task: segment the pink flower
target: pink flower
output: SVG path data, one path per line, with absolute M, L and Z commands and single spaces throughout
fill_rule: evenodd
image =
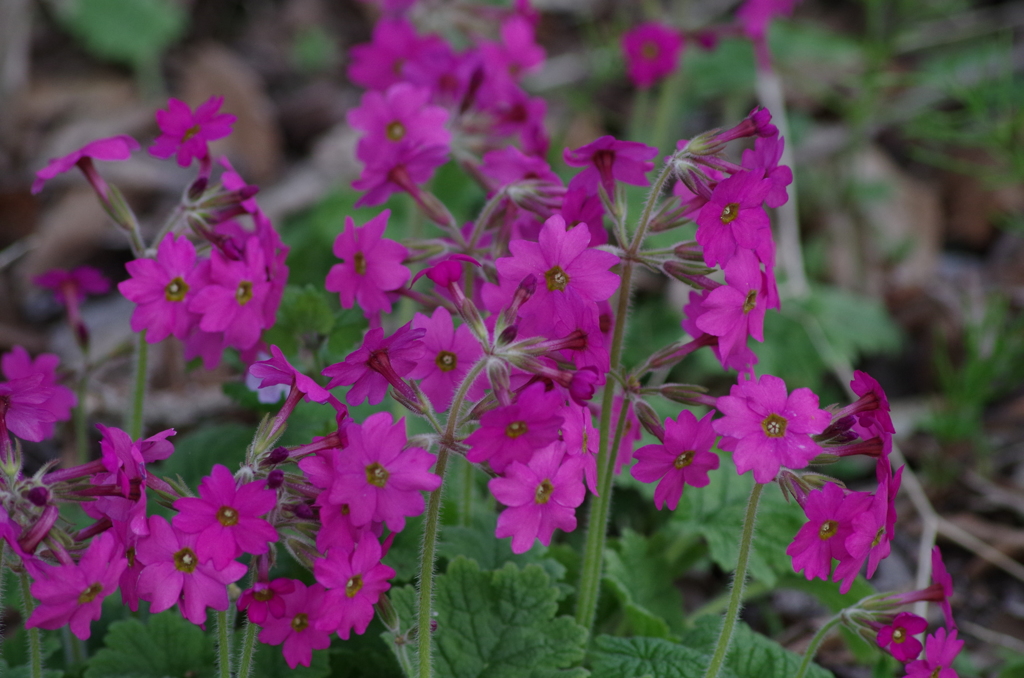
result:
M 952 615 L 950 600 L 953 594 L 953 585 L 952 578 L 944 564 L 939 546 L 935 546 L 932 550 L 931 557 L 933 582 L 941 587 L 943 595 L 940 604 L 943 610 L 945 620 L 947 626 L 953 629 L 955 633 L 957 627 Z
M 562 398 L 555 389 L 547 392 L 543 383 L 537 383 L 526 388 L 514 403 L 485 412 L 480 418 L 480 426 L 464 442 L 470 448 L 466 455 L 467 460 L 476 463 L 487 461 L 494 470 L 501 473 L 513 462 L 529 463 L 534 453 L 556 441 L 563 419 L 558 413 L 562 405 Z
M 747 149 L 743 151 L 742 158 L 743 167 L 753 170 L 762 170 L 771 185 L 765 200 L 768 207 L 775 208 L 779 207 L 788 201 L 787 186 L 792 183 L 793 177 L 792 171 L 787 165 L 778 166 L 784 147 L 784 139 L 776 134 L 771 136 L 764 137 L 760 136 L 756 137 L 754 149 Z
M 709 482 L 708 472 L 719 467 L 720 461 L 718 455 L 710 451 L 716 437 L 712 425 L 713 410 L 708 412 L 699 422 L 691 411 L 683 410 L 675 420 L 665 419 L 665 444 L 644 446 L 634 453 L 637 463 L 630 469 L 633 477 L 645 483 L 658 482 L 654 497 L 655 506 L 660 510 L 666 505 L 671 511 L 676 509 L 685 485 L 704 488 Z
M 925 646 L 926 659 L 914 661 L 906 666 L 907 671 L 906 678 L 957 678 L 958 674 L 952 667 L 952 663 L 963 647 L 964 641 L 957 639 L 957 632 L 955 628 L 949 632 L 944 628 L 939 628 L 934 634 L 930 634 L 926 637 Z
M 593 426 L 591 412 L 587 406 L 571 402 L 562 408 L 561 413 L 564 419 L 564 423 L 561 429 L 562 439 L 566 446 L 567 455 L 579 458 L 587 487 L 591 493 L 597 495 L 597 461 L 599 442 L 599 431 Z
M 746 250 L 739 250 L 725 267 L 725 276 L 727 284 L 710 291 L 703 303 L 704 312 L 696 320 L 697 327 L 708 334 L 719 337 L 718 344 L 721 358 L 727 361 L 737 348 L 746 347 L 749 335 L 759 342 L 764 342 L 763 329 L 764 319 L 767 308 L 767 281 L 754 254 Z
M 325 612 L 317 624 L 318 628 L 327 632 L 336 631 L 341 639 L 348 640 L 353 629 L 357 634 L 363 634 L 374 616 L 374 607 L 380 595 L 390 588 L 389 580 L 397 574 L 393 569 L 381 563 L 382 553 L 381 545 L 372 534 L 364 531 L 353 551 L 331 549 L 326 558 L 315 560 L 314 571 L 317 581 L 329 588 L 325 598 Z
M 434 491 L 441 485 L 441 478 L 428 470 L 436 460 L 434 456 L 421 448 L 411 447 L 403 449 L 406 444 L 405 423 L 404 418 L 393 424 L 389 412 L 378 412 L 368 417 L 362 425 L 353 423 L 346 429 L 350 444 L 343 453 L 335 456 L 335 475 L 328 500 L 333 504 L 349 504 L 352 522 L 358 526 L 368 525 L 371 521 L 383 521 L 391 530 L 400 531 L 404 528 L 406 516 L 420 515 L 425 507 L 422 491 Z
M 822 489 L 809 492 L 803 505 L 808 521 L 800 529 L 785 552 L 792 557 L 794 572 L 803 571 L 807 580 L 815 578 L 827 580 L 831 572 L 833 559 L 839 560 L 841 564 L 851 557 L 844 544 L 852 531 L 854 517 L 864 510 L 870 497 L 863 493 L 847 493 L 835 483 L 827 483 Z M 852 584 L 853 578 L 844 581 L 839 590 L 844 594 Z
M 646 22 L 635 27 L 623 35 L 621 44 L 627 67 L 627 73 L 636 86 L 643 89 L 650 88 L 659 80 L 669 75 L 676 69 L 683 46 L 683 37 L 677 30 L 656 22 Z
M 269 616 L 276 618 L 282 618 L 286 616 L 286 605 L 283 595 L 294 592 L 297 580 L 279 578 L 268 582 L 264 581 L 257 581 L 252 588 L 243 591 L 238 601 L 237 606 L 239 611 L 244 610 L 251 623 L 263 626 Z
M 435 36 L 422 37 L 418 35 L 414 26 L 407 19 L 381 19 L 374 28 L 371 43 L 356 45 L 350 50 L 350 62 L 348 68 L 348 77 L 355 84 L 368 89 L 383 90 L 403 80 L 405 70 L 423 58 L 444 46 L 444 41 Z
M 385 293 L 401 288 L 410 277 L 409 271 L 402 263 L 408 256 L 408 250 L 397 242 L 382 237 L 387 226 L 390 210 L 386 210 L 360 227 L 356 227 L 351 217 L 346 217 L 345 228 L 335 239 L 333 253 L 343 262 L 332 266 L 324 284 L 327 291 L 339 293 L 342 308 L 352 308 L 356 303 L 368 315 L 380 311 L 391 312 L 391 303 Z
M 225 568 L 218 569 L 209 561 L 201 562 L 196 550 L 199 535 L 181 533 L 160 516 L 149 516 L 150 535 L 139 541 L 136 556 L 145 566 L 138 580 L 139 597 L 151 602 L 150 611 L 154 613 L 160 612 L 180 603 L 183 616 L 195 625 L 206 623 L 206 607 L 216 610 L 227 610 L 229 603 L 226 586 L 245 575 L 247 568 L 244 564 L 232 560 Z
M 897 614 L 890 625 L 884 626 L 878 630 L 876 641 L 879 648 L 886 649 L 898 660 L 905 663 L 918 657 L 923 646 L 914 636 L 925 631 L 928 625 L 925 619 L 912 613 L 902 612 Z
M 201 315 L 199 328 L 207 333 L 223 332 L 226 343 L 242 350 L 251 348 L 258 342 L 265 324 L 264 305 L 272 286 L 267 278 L 265 254 L 257 237 L 250 237 L 246 242 L 243 261 L 229 259 L 218 250 L 213 250 L 209 262 L 209 283 L 197 292 L 188 305 L 189 310 Z
M 275 385 L 293 386 L 299 391 L 305 395 L 306 399 L 319 403 L 325 403 L 330 397 L 330 393 L 311 378 L 295 369 L 288 361 L 276 345 L 271 345 L 272 358 L 257 362 L 250 366 L 248 371 L 250 375 L 259 380 L 259 388 L 265 388 Z
M 7 443 L 7 430 L 26 441 L 40 442 L 53 432 L 57 417 L 47 405 L 54 396 L 54 388 L 43 384 L 45 377 L 42 373 L 0 383 L 0 440 Z
M 360 106 L 349 110 L 346 117 L 350 127 L 367 132 L 359 141 L 356 156 L 365 162 L 370 162 L 383 146 L 404 141 L 412 144 L 449 146 L 451 134 L 445 127 L 449 112 L 442 107 L 427 105 L 431 95 L 430 90 L 403 82 L 392 85 L 383 93 L 371 90 L 364 93 Z
M 512 462 L 505 471 L 505 475 L 489 481 L 488 486 L 494 497 L 508 508 L 499 515 L 495 534 L 497 538 L 512 537 L 512 552 L 523 553 L 529 550 L 537 538 L 545 545 L 549 545 L 555 528 L 570 532 L 576 528 L 575 508 L 581 504 L 586 493 L 581 476 L 580 459 L 571 457 L 566 458 L 564 443 L 555 443 L 538 451 L 527 464 Z
M 235 116 L 217 112 L 223 102 L 223 97 L 211 97 L 193 112 L 187 104 L 175 98 L 169 98 L 168 109 L 156 111 L 156 119 L 162 133 L 148 149 L 153 156 L 164 159 L 176 155 L 177 165 L 188 168 L 193 159 L 208 160 L 209 153 L 207 142 L 228 136 L 231 132 L 231 126 L 236 120 Z
M 769 22 L 775 17 L 791 15 L 798 0 L 748 0 L 737 11 L 737 18 L 744 32 L 752 39 L 764 40 Z
M 408 375 L 410 379 L 421 380 L 420 387 L 430 400 L 435 409 L 442 412 L 448 408 L 456 389 L 462 382 L 471 367 L 482 355 L 480 344 L 465 324 L 455 328 L 449 310 L 439 306 L 430 318 L 417 312 L 412 322 L 414 329 L 424 329 L 423 345 L 425 349 L 416 366 Z M 474 399 L 483 396 L 483 385 L 471 389 Z
M 104 161 L 120 161 L 127 160 L 133 151 L 139 149 L 139 143 L 130 136 L 118 135 L 118 136 L 96 140 L 87 144 L 80 149 L 63 157 L 51 159 L 46 167 L 37 171 L 31 190 L 32 194 L 36 194 L 40 192 L 47 181 L 65 172 L 82 163 L 83 159 L 92 159 Z
M 718 398 L 718 408 L 726 416 L 714 422 L 714 429 L 723 437 L 720 448 L 733 451 L 738 474 L 753 469 L 755 481 L 759 483 L 771 482 L 782 466 L 793 469 L 804 468 L 822 449 L 809 437 L 822 432 L 830 422 L 829 413 L 818 408 L 818 399 L 809 388 L 798 388 L 788 395 L 783 379 L 770 375 L 765 375 L 757 379 L 751 379 L 732 386 L 730 395 Z
M 633 185 L 644 186 L 650 184 L 646 174 L 653 169 L 652 159 L 658 155 L 657 149 L 637 142 L 620 141 L 611 136 L 604 136 L 591 143 L 574 150 L 564 149 L 563 158 L 568 166 L 586 168 L 570 181 L 569 189 L 584 188 L 589 194 L 597 193 L 599 184 L 603 187 L 609 199 L 615 200 L 615 180 Z
M 57 422 L 70 420 L 72 408 L 77 404 L 77 398 L 72 390 L 57 383 L 56 369 L 59 363 L 59 357 L 53 354 L 40 354 L 33 360 L 22 346 L 15 346 L 0 359 L 0 368 L 7 379 L 12 381 L 42 375 L 39 387 L 53 389 L 48 399 L 39 404 L 39 407 L 50 412 Z M 55 425 L 40 421 L 44 429 L 43 439 L 52 437 Z
M 35 580 L 31 587 L 31 594 L 40 601 L 25 624 L 29 628 L 57 629 L 69 624 L 72 633 L 83 641 L 90 637 L 90 622 L 101 618 L 103 599 L 117 589 L 118 580 L 128 563 L 126 559 L 120 556 L 118 543 L 111 533 L 103 533 L 94 538 L 77 563 L 61 565 L 41 565 L 36 568 Z
M 185 237 L 175 238 L 173 234 L 168 233 L 160 244 L 155 259 L 138 259 L 127 263 L 126 268 L 132 277 L 120 283 L 117 289 L 129 300 L 136 304 L 131 320 L 132 330 L 136 332 L 147 330 L 146 339 L 148 343 L 158 343 L 171 334 L 183 341 L 200 316 L 188 310 L 189 304 L 205 281 L 196 265 L 196 251 L 194 245 Z
M 411 329 L 410 324 L 406 324 L 389 337 L 383 337 L 383 328 L 375 328 L 368 331 L 360 348 L 347 356 L 344 362 L 330 365 L 321 373 L 331 379 L 327 388 L 332 389 L 340 385 L 353 385 L 346 395 L 347 404 L 355 406 L 367 400 L 373 406 L 383 401 L 389 384 L 409 399 L 415 401 L 416 395 L 402 379 L 412 371 L 425 349 L 421 340 L 425 333 L 423 329 Z
M 271 645 L 283 645 L 283 654 L 290 668 L 294 669 L 297 665 L 310 666 L 313 650 L 323 650 L 330 646 L 330 633 L 317 628 L 323 614 L 326 602 L 324 586 L 317 584 L 307 587 L 298 580 L 293 580 L 295 588 L 292 592 L 283 594 L 285 610 L 283 616 L 271 616 L 260 631 L 258 638 L 260 642 Z
M 57 301 L 67 306 L 70 298 L 80 303 L 84 301 L 87 295 L 101 295 L 107 293 L 111 286 L 110 280 L 97 269 L 90 266 L 80 266 L 70 271 L 59 269 L 53 269 L 34 278 L 33 283 L 40 287 L 52 290 Z
M 695 237 L 698 243 L 703 246 L 705 263 L 710 266 L 727 264 L 739 248 L 764 253 L 771 251 L 771 234 L 768 217 L 763 208 L 763 203 L 771 184 L 764 180 L 761 171 L 753 172 L 740 172 L 720 182 L 715 188 L 710 198 L 695 217 L 698 227 Z M 766 253 L 758 256 L 764 262 L 768 257 Z
M 448 161 L 448 147 L 444 145 L 423 145 L 401 141 L 378 150 L 372 159 L 368 160 L 359 178 L 352 183 L 353 188 L 366 192 L 356 203 L 356 207 L 381 205 L 392 193 L 404 191 L 417 198 L 420 192 L 419 186 L 429 181 L 433 176 L 435 170 Z
M 199 485 L 200 498 L 182 497 L 174 502 L 174 508 L 180 512 L 172 518 L 174 527 L 187 534 L 197 534 L 196 549 L 201 559 L 211 558 L 215 568 L 224 569 L 235 558 L 243 553 L 262 554 L 268 551 L 268 543 L 278 541 L 277 531 L 266 521 L 259 517 L 273 509 L 277 502 L 275 491 L 265 489 L 266 481 L 260 480 L 237 486 L 233 474 L 224 466 L 217 463 Z

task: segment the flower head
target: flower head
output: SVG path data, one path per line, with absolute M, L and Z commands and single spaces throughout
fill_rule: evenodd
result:
M 331 365 L 324 369 L 322 375 L 332 378 L 327 388 L 334 388 L 340 385 L 353 385 L 346 395 L 346 401 L 354 407 L 366 400 L 373 405 L 382 402 L 389 384 L 410 399 L 415 400 L 415 392 L 401 379 L 411 373 L 425 349 L 421 340 L 425 333 L 424 329 L 412 329 L 410 324 L 406 324 L 387 337 L 383 337 L 383 328 L 375 328 L 368 331 L 360 348 L 347 356 L 344 362 Z
M 483 354 L 480 345 L 466 324 L 455 328 L 449 311 L 440 305 L 430 318 L 417 312 L 412 323 L 414 328 L 424 330 L 423 344 L 425 349 L 416 366 L 408 375 L 410 379 L 420 380 L 420 386 L 438 412 L 446 410 L 450 404 L 456 389 L 476 361 Z M 483 395 L 483 387 L 477 387 L 474 394 L 477 399 Z
M 356 227 L 351 217 L 346 217 L 345 228 L 335 239 L 333 253 L 343 262 L 332 266 L 325 283 L 327 291 L 339 293 L 341 307 L 350 308 L 357 304 L 367 315 L 381 311 L 391 312 L 391 303 L 386 294 L 403 286 L 410 276 L 409 270 L 401 263 L 408 257 L 408 250 L 397 242 L 383 237 L 391 210 L 385 210 L 361 227 Z
M 101 295 L 106 293 L 110 290 L 111 282 L 102 272 L 92 266 L 81 266 L 71 270 L 53 269 L 34 278 L 33 282 L 38 286 L 52 291 L 57 301 L 67 306 L 71 300 L 79 303 L 85 300 L 87 295 Z
M 603 187 L 609 199 L 615 200 L 615 181 L 621 181 L 632 185 L 645 186 L 649 184 L 646 173 L 652 170 L 654 165 L 652 160 L 658 153 L 657 149 L 638 142 L 620 141 L 611 136 L 604 136 L 591 143 L 573 150 L 566 149 L 563 154 L 565 162 L 570 166 L 586 168 L 570 181 L 569 188 L 584 188 L 589 194 L 597 193 L 599 184 Z
M 719 467 L 720 459 L 711 449 L 715 436 L 711 421 L 715 411 L 709 411 L 699 422 L 691 411 L 683 410 L 675 420 L 670 418 L 665 420 L 665 439 L 662 445 L 646 445 L 635 452 L 636 463 L 631 470 L 633 477 L 644 483 L 658 482 L 654 497 L 655 506 L 660 510 L 667 505 L 670 511 L 676 509 L 685 485 L 703 487 L 709 484 L 708 472 Z
M 147 331 L 146 340 L 150 343 L 158 343 L 171 334 L 183 341 L 200 316 L 189 310 L 188 305 L 204 282 L 201 269 L 196 266 L 196 251 L 194 245 L 185 237 L 176 238 L 170 233 L 160 242 L 155 259 L 143 258 L 128 262 L 126 268 L 132 277 L 118 284 L 118 290 L 130 301 L 136 304 L 131 320 L 131 326 L 134 332 Z
M 487 461 L 494 470 L 500 473 L 512 462 L 528 463 L 536 452 L 556 441 L 563 418 L 558 414 L 563 398 L 555 391 L 546 391 L 544 384 L 536 383 L 525 389 L 514 403 L 484 413 L 480 419 L 480 427 L 467 438 L 465 444 L 470 447 L 465 458 L 474 463 Z
M 884 626 L 878 630 L 876 638 L 877 645 L 881 648 L 886 649 L 898 660 L 905 663 L 918 658 L 923 645 L 914 636 L 925 631 L 928 625 L 925 619 L 912 613 L 902 612 L 895 616 L 891 624 Z
M 294 368 L 275 344 L 270 346 L 272 355 L 270 359 L 257 362 L 249 367 L 249 374 L 258 380 L 260 389 L 275 385 L 282 385 L 286 387 L 293 387 L 305 395 L 305 399 L 324 404 L 330 397 L 330 393 L 311 378 Z
M 119 135 L 114 137 L 99 139 L 91 142 L 74 152 L 62 157 L 51 159 L 46 167 L 37 171 L 31 190 L 32 194 L 36 194 L 40 192 L 47 181 L 70 170 L 77 165 L 81 164 L 83 160 L 92 159 L 104 161 L 120 161 L 127 160 L 133 151 L 139 149 L 139 144 L 134 138 L 124 135 Z
M 635 27 L 623 35 L 621 44 L 627 67 L 627 72 L 630 78 L 637 87 L 644 89 L 650 88 L 659 80 L 669 75 L 676 69 L 683 46 L 683 37 L 677 30 L 657 22 L 646 22 Z
M 957 639 L 957 629 L 948 631 L 944 628 L 939 628 L 934 634 L 930 634 L 926 637 L 925 646 L 925 659 L 910 662 L 906 667 L 907 671 L 906 678 L 957 678 L 958 674 L 952 667 L 952 663 L 963 647 L 964 641 Z
M 170 98 L 167 109 L 157 111 L 156 118 L 161 134 L 148 149 L 153 156 L 165 159 L 175 155 L 177 164 L 183 167 L 188 167 L 194 159 L 209 160 L 208 142 L 228 136 L 231 132 L 231 126 L 236 120 L 235 116 L 218 112 L 223 102 L 223 97 L 211 97 L 194 111 L 186 103 L 174 98 Z
M 325 590 L 319 583 L 308 587 L 298 580 L 293 580 L 293 591 L 280 595 L 285 607 L 281 616 L 270 616 L 264 623 L 258 637 L 260 642 L 271 645 L 283 645 L 282 651 L 290 668 L 294 669 L 297 665 L 310 666 L 313 650 L 326 649 L 330 644 L 330 632 L 319 630 L 318 625 L 326 607 Z
M 317 581 L 330 589 L 325 597 L 325 612 L 318 624 L 319 628 L 326 631 L 336 631 L 343 640 L 347 640 L 353 630 L 358 634 L 364 633 L 374 615 L 374 607 L 380 595 L 390 588 L 388 580 L 396 576 L 393 569 L 381 563 L 382 549 L 377 539 L 365 530 L 352 552 L 333 548 L 324 559 L 318 559 L 313 566 Z

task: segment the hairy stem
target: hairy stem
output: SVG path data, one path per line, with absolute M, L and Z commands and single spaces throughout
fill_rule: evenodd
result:
M 803 678 L 811 664 L 817 652 L 819 647 L 832 628 L 841 621 L 841 617 L 836 615 L 820 628 L 811 640 L 805 652 L 800 666 L 798 672 L 794 678 Z
M 764 485 L 756 482 L 750 494 L 744 520 L 737 564 L 733 580 L 732 589 L 718 642 L 704 678 L 717 678 L 724 664 L 729 648 L 742 603 L 750 554 L 754 535 L 757 508 Z
M 135 440 L 141 437 L 143 429 L 143 413 L 147 382 L 148 345 L 146 341 L 146 330 L 138 332 L 134 366 L 134 373 L 132 397 L 126 420 L 126 430 L 130 437 Z
M 30 661 L 30 678 L 42 678 L 43 674 L 41 633 L 38 627 L 26 628 L 28 640 L 28 649 Z M 26 622 L 30 617 L 34 609 L 34 604 L 30 589 L 30 579 L 27 572 L 23 571 L 19 578 L 24 613 Z
M 216 622 L 218 637 L 218 665 L 220 678 L 231 678 L 231 630 L 229 627 L 227 611 L 218 611 L 216 615 Z
M 237 674 L 237 678 L 248 678 L 251 674 L 253 666 L 253 657 L 256 651 L 257 646 L 256 639 L 260 627 L 247 619 L 244 632 L 240 657 L 239 669 Z

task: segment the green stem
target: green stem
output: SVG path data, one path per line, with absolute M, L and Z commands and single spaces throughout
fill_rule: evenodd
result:
M 253 667 L 253 657 L 255 653 L 257 645 L 256 640 L 259 626 L 253 623 L 247 619 L 242 644 L 239 667 L 237 678 L 249 678 Z
M 230 630 L 228 622 L 228 616 L 226 611 L 218 611 L 216 615 L 216 621 L 218 636 L 218 656 L 219 674 L 220 678 L 231 678 L 231 647 Z
M 833 627 L 842 621 L 840 615 L 836 615 L 823 626 L 818 631 L 812 638 L 808 647 L 805 652 L 800 666 L 795 678 L 802 678 L 810 666 L 817 652 L 819 647 Z
M 472 521 L 471 517 L 474 489 L 474 472 L 473 465 L 465 459 L 462 464 L 463 468 L 463 486 L 462 503 L 460 513 L 460 524 L 464 526 L 469 526 Z
M 430 494 L 424 523 L 423 544 L 421 555 L 418 600 L 418 646 L 419 674 L 420 678 L 430 678 L 432 674 L 431 653 L 432 636 L 430 629 L 434 570 L 444 477 L 448 459 L 450 446 L 454 443 L 455 432 L 467 394 L 473 383 L 486 366 L 487 358 L 485 357 L 475 363 L 464 379 L 453 399 L 444 433 L 442 437 L 434 472 L 442 479 L 442 484 Z
M 77 385 L 77 403 L 73 412 L 77 458 L 79 464 L 86 464 L 89 460 L 86 399 L 88 395 L 89 366 L 85 365 Z
M 147 369 L 148 347 L 146 340 L 146 329 L 138 333 L 134 367 L 134 373 L 132 398 L 126 422 L 127 432 L 133 440 L 139 439 L 143 431 L 143 412 L 147 380 Z
M 30 660 L 30 678 L 42 678 L 43 673 L 41 633 L 38 627 L 26 628 L 28 639 L 28 648 Z M 30 589 L 30 580 L 27 572 L 20 573 L 20 587 L 24 612 L 26 621 L 30 618 L 34 608 L 34 604 Z
M 764 485 L 756 482 L 752 489 L 745 514 L 737 564 L 732 585 L 732 590 L 717 645 L 704 678 L 717 678 L 724 664 L 729 648 L 742 603 L 750 554 L 753 540 L 757 508 Z
M 654 117 L 653 131 L 649 144 L 660 150 L 669 144 L 673 135 L 672 124 L 678 121 L 677 105 L 682 100 L 684 80 L 684 68 L 677 67 L 675 71 L 666 81 L 661 84 L 657 106 Z

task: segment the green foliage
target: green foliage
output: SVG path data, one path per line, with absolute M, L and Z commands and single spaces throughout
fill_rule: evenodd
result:
M 802 656 L 787 650 L 770 638 L 754 631 L 743 622 L 738 622 L 733 634 L 732 644 L 724 666 L 730 669 L 739 678 L 789 678 L 796 674 L 802 660 Z M 708 616 L 697 620 L 694 629 L 686 633 L 681 640 L 681 644 L 706 654 L 711 655 L 717 642 L 721 626 L 721 618 Z M 830 678 L 832 673 L 812 663 L 805 675 L 809 678 Z
M 174 477 L 179 474 L 190 487 L 196 487 L 201 479 L 210 473 L 212 466 L 218 463 L 223 464 L 233 471 L 244 461 L 246 450 L 253 437 L 255 431 L 254 427 L 238 423 L 225 423 L 205 426 L 182 436 L 171 438 L 175 448 L 174 454 L 155 469 L 157 475 Z
M 31 667 L 27 647 L 26 630 L 22 625 L 12 631 L 6 628 L 2 646 L 3 656 L 0 660 L 0 676 L 7 678 L 31 678 Z M 61 648 L 61 643 L 58 639 L 58 632 L 43 631 L 42 650 L 43 678 L 61 678 L 66 673 L 58 669 L 50 668 L 58 657 L 57 653 Z
M 73 0 L 59 16 L 66 29 L 78 38 L 89 51 L 101 58 L 125 64 L 141 70 L 150 68 L 167 48 L 183 36 L 187 21 L 187 14 L 180 4 L 166 0 Z
M 636 634 L 664 638 L 672 638 L 672 632 L 680 632 L 685 626 L 682 597 L 673 580 L 681 573 L 666 554 L 667 535 L 661 534 L 648 538 L 627 528 L 616 542 L 614 548 L 606 549 L 604 578 L 620 602 L 630 629 Z
M 703 675 L 710 658 L 707 654 L 689 647 L 657 638 L 640 637 L 630 638 L 620 638 L 600 635 L 594 642 L 593 660 L 591 678 L 699 678 Z M 719 674 L 723 678 L 737 678 L 727 667 Z
M 252 678 L 324 678 L 332 674 L 331 659 L 328 651 L 313 651 L 310 667 L 297 666 L 293 669 L 289 667 L 284 657 L 281 646 L 273 646 L 258 644 L 257 653 L 254 658 Z M 236 634 L 235 645 L 241 642 L 240 634 Z
M 532 564 L 540 565 L 555 582 L 565 579 L 566 567 L 547 555 L 548 548 L 536 541 L 530 550 L 522 554 L 512 553 L 508 540 L 500 540 L 495 537 L 497 517 L 493 512 L 479 512 L 474 514 L 471 526 L 450 525 L 443 528 L 437 552 L 439 557 L 451 560 L 461 556 L 476 562 L 482 570 L 496 570 L 510 562 L 522 567 Z
M 541 566 L 529 565 L 522 569 L 511 563 L 496 571 L 484 571 L 472 560 L 459 557 L 450 563 L 446 573 L 434 578 L 437 629 L 434 633 L 434 672 L 440 678 L 583 678 L 587 672 L 581 668 L 567 668 L 583 658 L 586 630 L 568 616 L 555 617 L 560 593 Z M 412 586 L 393 590 L 392 599 L 402 624 L 401 632 L 406 633 L 416 622 L 416 593 Z M 394 636 L 387 632 L 384 639 L 394 645 Z
M 148 617 L 146 625 L 134 618 L 112 623 L 104 639 L 104 647 L 92 657 L 84 674 L 85 678 L 212 678 L 216 673 L 213 642 L 212 637 L 181 617 L 176 609 Z

